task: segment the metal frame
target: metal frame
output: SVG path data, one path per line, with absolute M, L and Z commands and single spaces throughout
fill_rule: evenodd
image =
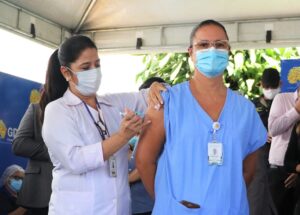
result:
M 131 53 L 133 54 L 159 52 L 186 52 L 189 45 L 189 38 L 191 30 L 199 23 L 188 23 L 184 24 L 151 26 L 107 29 L 94 29 L 86 30 L 79 32 L 82 34 L 88 35 L 93 38 L 99 48 L 99 52 L 104 53 Z M 291 47 L 300 46 L 300 17 L 293 18 L 263 19 L 231 21 L 226 21 L 222 22 L 227 30 L 229 36 L 232 49 L 270 48 L 279 47 Z M 143 39 L 143 45 L 138 51 L 136 48 L 136 40 L 139 36 Z M 272 30 L 272 39 L 270 43 L 266 43 L 266 30 Z
M 68 29 L 56 23 L 35 14 L 29 11 L 15 5 L 4 0 L 0 0 L 0 27 L 7 30 L 25 37 L 45 45 L 53 48 L 57 48 L 62 41 L 71 35 L 71 31 Z M 30 27 L 31 23 L 35 25 L 36 34 L 34 38 L 30 32 Z
M 158 52 L 186 52 L 189 45 L 189 37 L 193 27 L 199 23 L 191 23 L 168 25 L 163 25 L 123 28 L 101 29 L 80 30 L 90 12 L 94 6 L 97 0 L 91 0 L 74 32 L 90 36 L 95 41 L 100 53 L 115 53 L 140 54 Z M 277 47 L 300 47 L 300 17 L 293 17 L 289 18 L 285 18 L 237 20 L 227 21 L 222 22 L 227 30 L 229 36 L 232 49 L 270 48 Z M 57 48 L 64 39 L 71 36 L 72 30 L 46 19 L 20 7 L 14 5 L 4 0 L 0 0 L 0 27 L 21 35 L 38 42 L 51 47 Z M 266 43 L 266 31 L 272 30 L 272 39 L 270 43 Z M 136 49 L 137 38 L 142 38 L 142 45 L 140 49 Z M 35 38 L 30 32 L 30 25 L 35 24 Z
M 91 0 L 89 5 L 88 6 L 81 19 L 74 32 L 75 34 L 79 32 L 80 29 L 84 23 L 87 17 L 97 1 L 98 0 Z

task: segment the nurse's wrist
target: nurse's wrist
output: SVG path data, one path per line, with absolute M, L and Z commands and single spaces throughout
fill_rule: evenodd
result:
M 127 135 L 121 132 L 117 132 L 119 133 L 116 133 L 117 138 L 118 136 L 119 142 L 120 142 L 124 144 L 128 143 L 131 137 L 130 137 Z

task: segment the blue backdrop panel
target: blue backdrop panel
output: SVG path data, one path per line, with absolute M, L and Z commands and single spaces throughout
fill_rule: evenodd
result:
M 6 167 L 12 164 L 17 164 L 25 168 L 26 163 L 27 159 L 20 157 L 16 156 L 12 153 L 11 144 L 20 122 L 26 110 L 31 102 L 36 102 L 37 99 L 39 99 L 39 91 L 41 87 L 40 83 L 35 82 L 0 72 L 0 174 L 1 176 Z
M 4 73 L 0 72 L 0 143 L 5 142 L 10 143 L 13 139 L 15 133 L 19 125 L 19 123 L 23 116 L 30 102 L 30 100 L 35 96 L 31 96 L 35 93 L 32 92 L 37 92 L 41 89 L 41 84 Z
M 7 167 L 13 164 L 17 164 L 21 166 L 25 169 L 26 165 L 27 159 L 21 157 L 15 156 L 12 152 L 12 148 L 11 150 L 12 145 L 9 143 L 0 143 L 0 176 L 1 176 L 3 172 L 6 168 Z
M 300 59 L 293 59 L 291 60 L 281 60 L 281 77 L 282 83 L 281 92 L 294 92 L 297 88 L 297 83 L 294 82 L 300 81 Z

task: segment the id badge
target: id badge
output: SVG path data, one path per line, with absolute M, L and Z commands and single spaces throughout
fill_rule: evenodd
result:
M 116 158 L 115 156 L 111 156 L 110 158 L 109 156 L 109 171 L 110 177 L 117 177 L 117 165 Z
M 223 163 L 223 144 L 221 143 L 215 142 L 211 142 L 209 143 L 208 144 L 208 161 L 209 165 L 222 165 Z

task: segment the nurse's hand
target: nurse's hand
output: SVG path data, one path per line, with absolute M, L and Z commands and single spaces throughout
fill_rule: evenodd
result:
M 134 136 L 139 134 L 143 127 L 147 126 L 151 122 L 149 121 L 144 122 L 143 118 L 138 115 L 134 112 L 126 108 L 125 113 L 120 126 L 119 133 L 126 141 L 127 142 Z
M 288 177 L 284 182 L 286 188 L 291 188 L 296 186 L 297 182 L 298 174 L 296 173 L 290 173 Z
M 300 105 L 299 92 L 298 92 L 297 96 L 298 94 L 298 96 L 296 100 L 295 107 L 295 108 L 300 115 Z
M 113 134 L 108 138 L 103 141 L 102 142 L 103 159 L 104 161 L 108 160 L 110 156 L 111 156 L 115 153 L 121 148 L 128 143 L 129 140 L 134 136 L 140 133 L 141 129 L 146 126 L 150 124 L 150 120 L 146 121 L 141 117 L 131 110 L 125 109 L 125 113 L 119 113 L 124 116 L 123 117 L 118 131 L 114 134 Z
M 272 138 L 268 132 L 267 144 L 268 142 L 270 144 L 272 142 Z
M 151 107 L 156 108 L 154 109 L 159 110 L 161 106 L 163 103 L 163 99 L 161 95 L 161 92 L 166 90 L 166 88 L 164 84 L 157 82 L 155 82 L 150 86 L 148 96 L 148 106 Z

